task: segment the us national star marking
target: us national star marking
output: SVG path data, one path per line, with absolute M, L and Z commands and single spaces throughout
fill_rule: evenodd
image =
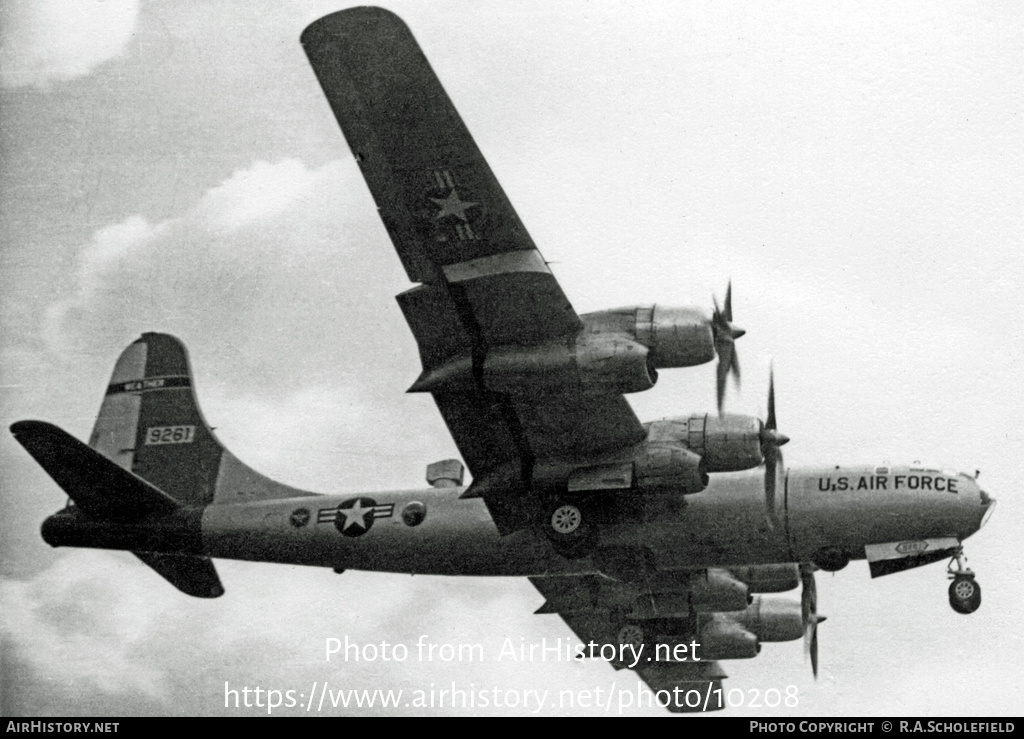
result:
M 454 187 L 450 193 L 445 199 L 433 198 L 429 199 L 442 209 L 433 217 L 436 220 L 452 215 L 457 217 L 464 223 L 468 222 L 465 211 L 479 204 L 475 202 L 465 201 L 461 201 Z

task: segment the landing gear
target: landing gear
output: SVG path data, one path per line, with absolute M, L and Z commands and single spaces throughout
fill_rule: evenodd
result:
M 551 514 L 550 525 L 552 530 L 557 536 L 564 537 L 571 536 L 577 532 L 583 524 L 583 514 L 581 509 L 578 505 L 570 503 L 557 503 Z
M 700 632 L 698 616 L 694 611 L 684 617 L 637 619 L 621 612 L 610 614 L 611 633 L 614 645 L 618 647 L 619 659 L 632 663 L 638 661 L 654 663 L 673 663 L 694 658 L 696 652 L 687 657 L 687 650 L 679 647 L 697 641 Z
M 559 554 L 568 559 L 580 559 L 588 556 L 596 549 L 598 529 L 589 519 L 588 512 L 579 502 L 560 499 L 554 501 L 549 507 L 543 523 L 546 534 Z
M 962 548 L 959 548 L 954 555 L 949 564 L 947 571 L 952 581 L 948 590 L 949 602 L 954 611 L 963 614 L 969 614 L 975 612 L 981 605 L 981 589 L 975 578 L 974 572 L 965 566 L 966 559 L 963 554 Z
M 642 624 L 633 622 L 625 622 L 618 630 L 616 634 L 616 641 L 619 646 L 632 646 L 635 653 L 639 653 L 639 651 L 646 643 L 646 639 L 647 635 Z

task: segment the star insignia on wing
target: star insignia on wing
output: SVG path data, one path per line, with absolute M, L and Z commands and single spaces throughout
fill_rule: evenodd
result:
M 450 194 L 445 198 L 428 198 L 440 208 L 440 210 L 433 219 L 437 220 L 447 216 L 454 216 L 460 219 L 464 223 L 468 222 L 465 211 L 480 204 L 476 202 L 462 201 L 459 197 L 457 191 L 453 188 Z

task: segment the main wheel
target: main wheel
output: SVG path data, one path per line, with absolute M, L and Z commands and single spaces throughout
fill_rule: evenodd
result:
M 973 577 L 956 577 L 950 585 L 948 593 L 951 607 L 957 612 L 963 614 L 969 614 L 974 612 L 981 606 L 981 587 Z
M 615 634 L 615 638 L 617 649 L 617 661 L 623 661 L 627 664 L 632 664 L 641 661 L 652 661 L 654 657 L 654 646 L 652 642 L 653 634 L 646 624 L 629 621 L 621 623 Z
M 631 646 L 638 651 L 645 643 L 645 630 L 641 624 L 631 622 L 627 622 L 620 627 L 616 634 L 616 641 L 619 646 Z
M 550 516 L 549 525 L 556 537 L 573 537 L 583 525 L 583 513 L 579 506 L 573 503 L 563 503 L 555 504 Z
M 597 527 L 589 521 L 584 508 L 575 501 L 556 500 L 549 508 L 544 525 L 546 534 L 559 554 L 568 559 L 579 559 L 589 556 L 597 546 Z

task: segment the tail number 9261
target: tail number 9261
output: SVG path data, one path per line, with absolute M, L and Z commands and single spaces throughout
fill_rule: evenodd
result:
M 195 425 L 180 425 L 175 426 L 151 427 L 147 429 L 145 440 L 145 445 L 170 444 L 189 443 L 193 442 L 195 435 Z

